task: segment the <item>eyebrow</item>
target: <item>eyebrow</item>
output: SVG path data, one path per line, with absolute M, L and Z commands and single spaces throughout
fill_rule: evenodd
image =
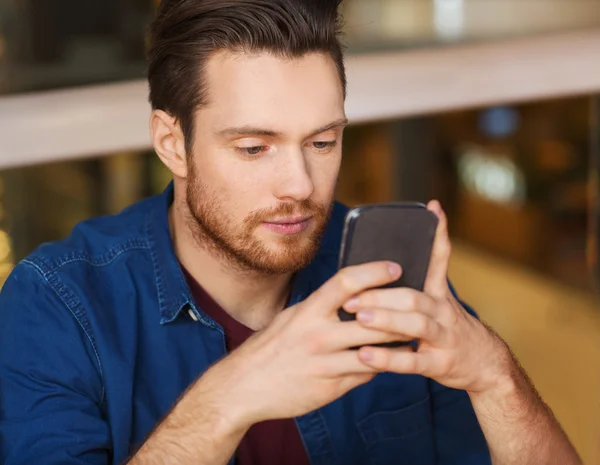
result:
M 242 126 L 240 127 L 233 127 L 227 128 L 216 133 L 219 136 L 227 137 L 246 136 L 260 136 L 271 137 L 275 138 L 284 136 L 281 132 L 270 130 L 268 129 L 250 126 Z M 305 138 L 309 138 L 327 131 L 330 130 L 346 126 L 348 123 L 348 119 L 344 117 L 334 121 L 313 131 Z

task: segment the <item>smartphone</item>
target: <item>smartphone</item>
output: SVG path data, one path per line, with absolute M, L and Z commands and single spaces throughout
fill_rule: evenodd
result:
M 344 226 L 339 262 L 339 268 L 375 261 L 386 260 L 398 263 L 402 268 L 401 277 L 396 281 L 381 287 L 386 288 L 407 287 L 423 291 L 432 251 L 438 220 L 437 216 L 426 208 L 424 204 L 413 202 L 393 202 L 389 203 L 367 205 L 354 208 L 347 213 Z M 355 319 L 355 315 L 347 312 L 341 308 L 338 313 L 341 320 L 346 321 Z M 398 346 L 411 344 L 411 342 L 392 342 L 381 346 Z

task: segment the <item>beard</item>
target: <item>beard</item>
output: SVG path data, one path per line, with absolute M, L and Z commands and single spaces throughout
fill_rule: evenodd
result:
M 218 194 L 202 183 L 197 174 L 196 167 L 192 165 L 186 191 L 186 201 L 189 213 L 189 225 L 196 242 L 240 271 L 273 275 L 297 272 L 312 262 L 319 248 L 333 208 L 333 197 L 325 206 L 308 199 L 296 202 L 285 202 L 271 208 L 267 208 L 251 212 L 240 225 L 233 223 L 227 213 L 226 204 Z M 312 216 L 311 223 L 307 229 L 297 234 L 276 236 L 269 239 L 261 239 L 254 233 L 263 223 L 278 217 L 293 215 Z

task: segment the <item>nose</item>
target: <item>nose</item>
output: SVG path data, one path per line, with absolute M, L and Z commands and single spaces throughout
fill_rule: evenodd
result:
M 275 175 L 275 190 L 274 194 L 278 199 L 283 200 L 303 201 L 309 198 L 313 194 L 314 188 L 312 177 L 302 150 L 293 150 L 280 158 L 277 171 Z

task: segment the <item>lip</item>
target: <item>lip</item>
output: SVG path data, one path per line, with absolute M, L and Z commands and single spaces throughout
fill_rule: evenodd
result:
M 266 222 L 263 223 L 266 228 L 278 234 L 286 235 L 290 235 L 297 234 L 305 230 L 309 225 L 312 217 L 297 217 L 288 217 Z
M 312 217 L 308 216 L 295 216 L 293 217 L 286 217 L 275 220 L 269 221 L 265 221 L 265 223 L 270 224 L 295 224 L 309 221 Z

